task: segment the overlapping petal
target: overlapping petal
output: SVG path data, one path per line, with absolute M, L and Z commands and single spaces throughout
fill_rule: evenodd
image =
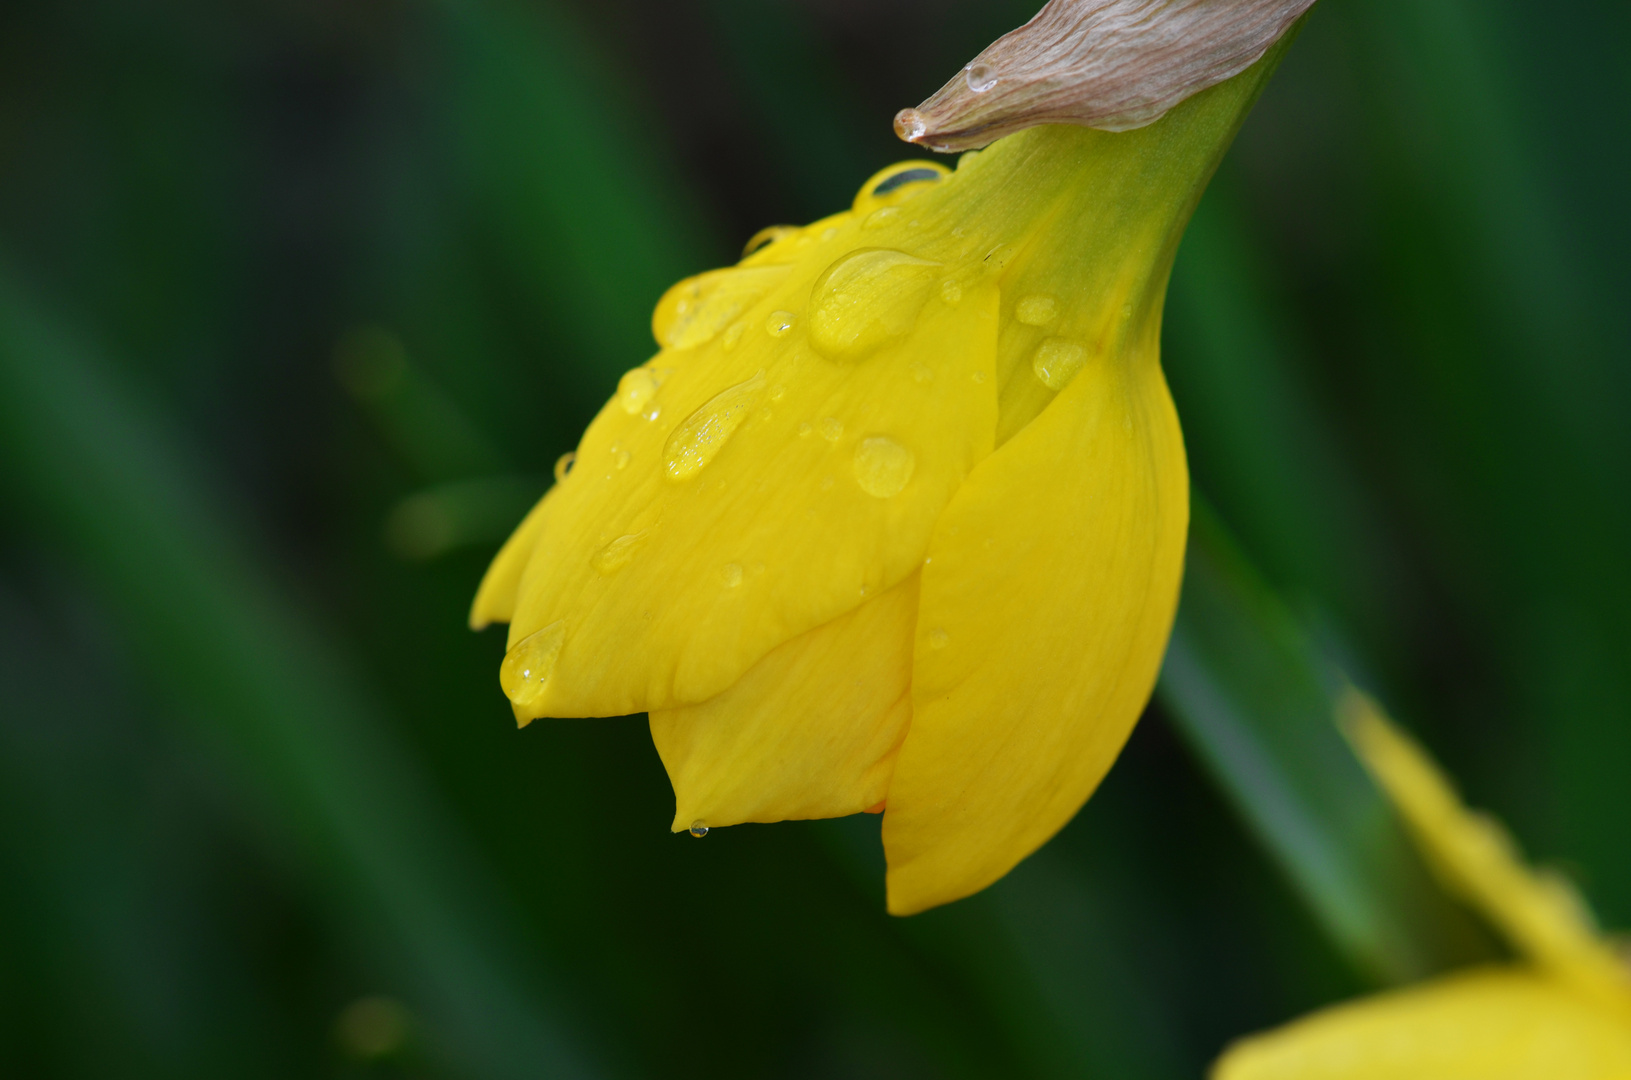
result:
M 918 605 L 918 575 L 912 574 L 901 584 L 828 623 L 777 647 L 725 692 L 702 704 L 652 712 L 649 725 L 676 795 L 675 832 L 701 821 L 712 827 L 741 823 L 844 816 L 870 809 L 885 801 L 896 752 L 909 724 L 913 634 Z

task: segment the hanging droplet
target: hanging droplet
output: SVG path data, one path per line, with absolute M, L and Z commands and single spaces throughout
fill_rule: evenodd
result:
M 766 331 L 773 337 L 781 337 L 791 330 L 794 324 L 795 317 L 793 313 L 785 310 L 779 310 L 772 313 L 766 321 Z
M 945 648 L 949 643 L 949 634 L 944 629 L 936 628 L 930 631 L 928 637 L 928 642 L 931 648 L 937 650 Z
M 653 315 L 653 332 L 659 344 L 669 349 L 687 349 L 709 342 L 781 282 L 791 270 L 789 265 L 733 267 L 708 272 L 675 284 L 660 300 Z
M 912 451 L 888 436 L 869 436 L 857 443 L 852 466 L 856 481 L 864 492 L 878 498 L 888 498 L 900 493 L 910 481 L 915 468 L 915 456 Z
M 593 567 L 602 575 L 611 576 L 629 564 L 644 545 L 648 534 L 648 529 L 637 533 L 620 536 L 599 550 L 591 559 Z
M 821 353 L 831 360 L 858 360 L 877 349 L 901 339 L 911 331 L 934 286 L 938 264 L 891 249 L 861 248 L 844 255 L 823 273 L 814 286 L 808 318 L 810 342 Z
M 719 577 L 722 585 L 726 588 L 737 588 L 743 581 L 743 569 L 740 564 L 732 562 L 726 564 L 720 568 Z
M 689 835 L 696 838 L 701 838 L 707 835 L 709 831 L 709 827 L 703 820 L 699 819 L 694 821 L 688 829 Z
M 999 78 L 994 68 L 987 64 L 977 62 L 969 65 L 965 70 L 965 80 L 970 91 L 974 93 L 984 93 L 992 89 L 998 82 Z
M 651 401 L 659 387 L 659 381 L 653 371 L 646 367 L 639 367 L 626 372 L 619 381 L 616 397 L 627 414 L 632 415 L 641 413 Z
M 557 483 L 563 482 L 570 473 L 576 458 L 576 452 L 567 452 L 559 456 L 553 467 L 553 474 Z
M 1078 343 L 1061 338 L 1047 338 L 1038 347 L 1033 357 L 1032 368 L 1038 379 L 1051 389 L 1057 390 L 1062 388 L 1069 382 L 1085 363 L 1087 356 L 1086 348 Z
M 710 463 L 752 411 L 765 380 L 765 373 L 762 369 L 750 379 L 722 391 L 686 418 L 670 435 L 664 450 L 665 471 L 669 479 L 679 481 L 690 477 Z
M 844 423 L 836 417 L 826 417 L 819 421 L 819 427 L 822 438 L 829 442 L 836 442 L 841 438 L 844 432 Z
M 927 129 L 926 121 L 917 110 L 910 108 L 899 110 L 894 119 L 893 126 L 898 137 L 905 141 L 911 142 L 921 138 L 925 133 Z
M 1039 294 L 1025 297 L 1018 302 L 1015 311 L 1016 317 L 1020 323 L 1031 326 L 1042 326 L 1054 320 L 1059 312 L 1055 297 Z
M 553 674 L 564 641 L 566 626 L 564 620 L 558 620 L 524 638 L 508 651 L 501 665 L 500 676 L 501 688 L 517 709 L 527 709 L 541 697 Z

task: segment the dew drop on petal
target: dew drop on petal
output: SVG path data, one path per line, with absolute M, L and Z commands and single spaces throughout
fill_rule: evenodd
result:
M 935 628 L 930 631 L 928 635 L 928 642 L 931 648 L 937 650 L 945 648 L 949 643 L 949 634 L 943 628 Z
M 670 435 L 664 449 L 665 474 L 673 481 L 686 480 L 710 463 L 752 411 L 764 382 L 764 373 L 762 369 L 753 377 L 716 395 L 679 424 Z
M 947 304 L 954 306 L 959 303 L 962 298 L 962 288 L 956 280 L 948 278 L 942 282 L 940 291 L 942 300 Z
M 859 360 L 875 350 L 904 338 L 913 329 L 935 283 L 937 264 L 893 249 L 861 248 L 847 253 L 824 271 L 812 289 L 808 318 L 811 345 L 821 354 L 834 361 Z
M 933 380 L 934 374 L 932 369 L 920 361 L 913 361 L 909 366 L 909 371 L 914 381 L 920 384 L 925 384 Z
M 813 427 L 808 421 L 799 423 L 797 431 L 798 435 L 802 438 L 807 437 L 813 432 Z
M 861 489 L 869 495 L 879 498 L 888 498 L 900 493 L 910 481 L 915 468 L 915 456 L 911 450 L 887 436 L 878 435 L 865 438 L 857 444 L 853 461 L 854 476 Z
M 618 444 L 613 444 L 610 448 L 610 452 L 615 468 L 620 471 L 627 467 L 632 457 L 631 452 L 623 448 Z
M 722 339 L 722 346 L 725 351 L 732 351 L 740 341 L 748 325 L 742 321 L 736 321 L 725 332 Z
M 844 432 L 844 423 L 836 417 L 825 417 L 819 423 L 819 427 L 822 438 L 829 442 L 836 442 L 841 438 Z
M 1062 388 L 1069 382 L 1085 363 L 1087 356 L 1086 348 L 1079 343 L 1055 337 L 1046 339 L 1038 347 L 1033 357 L 1032 368 L 1038 379 L 1051 389 L 1057 390 Z
M 709 831 L 709 827 L 703 820 L 699 819 L 692 822 L 688 830 L 690 836 L 697 838 L 701 838 L 707 835 Z
M 561 455 L 554 464 L 553 474 L 557 483 L 563 482 L 570 473 L 576 458 L 576 452 L 568 452 Z
M 965 70 L 965 78 L 969 90 L 974 93 L 985 93 L 994 87 L 1000 79 L 993 67 L 984 63 L 972 63 Z
M 659 381 L 650 368 L 640 367 L 626 372 L 619 381 L 617 392 L 617 398 L 626 413 L 633 415 L 641 413 L 654 397 L 659 387 Z
M 766 331 L 773 337 L 779 337 L 783 336 L 792 329 L 795 317 L 793 313 L 785 310 L 777 310 L 770 315 L 766 323 Z
M 899 216 L 900 210 L 896 207 L 884 207 L 874 211 L 867 216 L 863 223 L 863 229 L 875 229 L 883 227 L 889 224 L 891 220 Z
M 506 695 L 517 708 L 527 708 L 541 697 L 553 674 L 564 641 L 566 626 L 564 620 L 558 620 L 524 638 L 508 651 L 501 665 L 500 674 L 501 687 Z
M 732 267 L 708 272 L 676 284 L 660 299 L 653 317 L 653 330 L 658 343 L 666 348 L 681 350 L 702 345 L 718 335 L 786 277 L 790 268 L 781 264 L 746 267 Z
M 1018 303 L 1015 310 L 1018 321 L 1028 326 L 1042 326 L 1054 320 L 1059 312 L 1055 297 L 1040 294 L 1023 297 Z
M 726 588 L 737 588 L 743 581 L 743 569 L 740 564 L 734 562 L 723 565 L 719 571 L 719 578 L 722 585 Z
M 599 550 L 591 559 L 592 565 L 602 575 L 611 576 L 629 564 L 645 543 L 648 531 L 637 533 L 620 536 Z

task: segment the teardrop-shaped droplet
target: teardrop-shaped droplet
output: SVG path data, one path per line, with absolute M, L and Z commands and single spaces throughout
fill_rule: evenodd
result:
M 915 456 L 912 451 L 889 437 L 880 435 L 864 438 L 857 444 L 853 461 L 853 472 L 858 485 L 869 495 L 879 498 L 888 498 L 900 493 L 910 481 L 915 468 Z
M 576 452 L 568 452 L 559 456 L 553 467 L 553 474 L 557 483 L 563 482 L 570 473 L 576 458 Z
M 740 266 L 711 271 L 679 282 L 664 294 L 653 314 L 653 332 L 660 346 L 672 349 L 687 349 L 709 342 L 784 279 L 791 266 L 771 264 L 760 266 Z
M 914 326 L 935 284 L 938 264 L 892 249 L 860 248 L 845 255 L 825 271 L 814 286 L 808 318 L 810 343 L 829 360 L 851 361 L 861 359 L 877 349 L 904 338 Z
M 503 691 L 517 709 L 527 709 L 541 697 L 553 674 L 564 641 L 566 626 L 564 620 L 558 620 L 524 638 L 508 651 L 501 665 L 500 680 Z
M 1039 294 L 1024 297 L 1016 305 L 1015 312 L 1017 320 L 1023 324 L 1031 326 L 1042 326 L 1054 320 L 1058 313 L 1058 304 L 1053 296 Z
M 688 829 L 689 835 L 696 838 L 701 838 L 707 835 L 709 831 L 709 827 L 703 820 L 699 819 L 694 821 Z
M 664 455 L 665 472 L 669 479 L 678 481 L 687 479 L 709 464 L 750 414 L 765 383 L 765 372 L 761 369 L 754 377 L 719 393 L 685 419 L 671 434 L 665 446 Z
M 972 63 L 965 70 L 966 83 L 970 91 L 974 93 L 984 93 L 994 88 L 999 80 L 996 70 L 990 65 L 983 63 Z
M 1038 347 L 1033 357 L 1032 368 L 1038 379 L 1051 389 L 1060 390 L 1069 382 L 1085 363 L 1087 356 L 1086 348 L 1079 343 L 1062 338 L 1053 337 L 1045 340 Z
M 603 575 L 610 576 L 616 573 L 630 563 L 645 543 L 648 533 L 644 530 L 638 533 L 629 534 L 618 537 L 602 548 L 592 557 L 591 562 L 596 570 Z
M 659 381 L 655 373 L 648 367 L 639 367 L 626 372 L 619 381 L 616 396 L 624 411 L 630 415 L 640 414 L 652 400 L 659 387 Z

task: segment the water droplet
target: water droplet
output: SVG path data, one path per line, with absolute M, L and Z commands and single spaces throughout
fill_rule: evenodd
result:
M 503 691 L 516 707 L 524 709 L 536 702 L 542 695 L 553 674 L 564 641 L 566 626 L 564 620 L 558 620 L 524 638 L 508 651 L 501 665 L 500 680 Z
M 959 283 L 952 279 L 947 279 L 942 282 L 940 291 L 942 300 L 947 304 L 954 306 L 959 303 L 962 298 L 962 289 Z
M 949 175 L 949 171 L 942 166 L 931 163 L 913 163 L 891 173 L 874 183 L 868 194 L 873 198 L 879 198 L 913 183 L 936 182 Z
M 858 485 L 869 495 L 879 498 L 888 498 L 900 493 L 910 481 L 915 468 L 915 456 L 912 451 L 889 437 L 880 435 L 867 437 L 857 444 L 853 461 L 853 472 Z
M 821 240 L 824 242 L 830 241 L 838 235 L 839 230 L 835 227 L 829 226 L 821 233 Z
M 688 830 L 690 836 L 697 838 L 702 838 L 708 834 L 709 828 L 702 819 L 694 820 Z
M 723 565 L 719 571 L 719 578 L 722 585 L 726 588 L 737 588 L 743 580 L 743 569 L 740 564 L 734 562 Z
M 977 384 L 984 384 L 987 380 L 987 373 L 983 371 L 974 371 L 971 377 L 973 382 Z
M 1022 324 L 1033 326 L 1042 326 L 1054 320 L 1058 313 L 1058 306 L 1054 297 L 1047 295 L 1033 295 L 1022 298 L 1015 307 L 1016 317 Z
M 649 411 L 644 414 L 644 418 L 649 422 L 655 422 L 661 415 L 661 406 L 653 406 Z
M 773 411 L 768 407 L 760 410 L 759 419 L 762 422 L 769 422 L 773 417 Z
M 554 464 L 553 473 L 557 483 L 563 482 L 570 473 L 576 458 L 576 452 L 568 452 L 561 455 Z
M 653 315 L 653 332 L 659 344 L 669 349 L 687 349 L 709 342 L 784 279 L 790 271 L 789 265 L 771 265 L 727 268 L 708 272 L 675 284 L 660 300 Z
M 773 337 L 781 337 L 792 329 L 795 317 L 793 313 L 785 310 L 777 310 L 770 315 L 766 323 L 766 330 Z
M 1034 354 L 1032 365 L 1034 373 L 1048 388 L 1057 390 L 1063 388 L 1083 365 L 1087 357 L 1086 349 L 1081 344 L 1061 338 L 1053 337 L 1043 341 Z
M 633 415 L 640 413 L 650 402 L 659 388 L 659 380 L 651 369 L 644 367 L 639 367 L 626 372 L 619 381 L 616 396 L 626 413 Z
M 890 223 L 891 219 L 898 217 L 901 211 L 896 207 L 884 207 L 870 213 L 863 222 L 863 229 L 875 229 L 883 227 Z
M 1122 317 L 1125 319 L 1129 319 L 1133 316 L 1134 310 L 1133 306 L 1130 302 L 1124 304 L 1122 308 Z
M 770 391 L 769 399 L 773 402 L 779 402 L 784 397 L 786 390 L 785 386 L 781 385 L 777 385 Z
M 1015 248 L 1010 244 L 999 244 L 991 249 L 984 257 L 982 262 L 987 272 L 999 272 L 1004 269 L 1013 256 Z
M 737 321 L 726 330 L 722 339 L 722 346 L 725 351 L 732 351 L 740 341 L 748 325 L 743 321 Z
M 844 423 L 836 417 L 826 417 L 819 421 L 820 434 L 827 442 L 836 442 L 842 437 L 844 430 Z
M 835 479 L 831 476 L 826 476 L 818 483 L 819 490 L 824 491 L 829 491 L 835 486 Z
M 814 285 L 809 316 L 810 344 L 831 360 L 856 360 L 881 347 L 904 338 L 913 328 L 934 284 L 934 269 L 939 265 L 892 249 L 861 248 L 844 255 L 825 271 Z
M 599 550 L 591 559 L 592 566 L 600 573 L 607 576 L 613 575 L 630 563 L 646 541 L 648 531 L 642 531 L 638 533 L 620 536 Z
M 685 480 L 710 463 L 751 412 L 765 380 L 762 368 L 754 377 L 719 393 L 685 419 L 670 435 L 664 450 L 665 472 L 671 480 Z
M 631 459 L 631 454 L 628 450 L 624 449 L 618 444 L 612 444 L 610 451 L 614 465 L 617 470 L 621 470 L 627 467 Z
M 744 246 L 742 253 L 744 259 L 758 251 L 778 241 L 797 234 L 802 231 L 798 226 L 780 225 L 773 225 L 765 228 L 754 234 Z
M 944 629 L 936 628 L 930 631 L 928 635 L 928 642 L 931 648 L 937 650 L 945 648 L 949 643 L 949 634 Z
M 985 93 L 994 87 L 999 80 L 997 73 L 989 64 L 975 62 L 969 65 L 965 70 L 965 80 L 970 91 L 974 93 Z
M 927 130 L 926 120 L 914 109 L 908 108 L 899 111 L 894 119 L 894 128 L 898 137 L 905 141 L 911 142 L 921 138 Z
M 808 421 L 799 423 L 797 431 L 800 438 L 808 437 L 812 433 L 813 429 L 812 425 Z
M 914 381 L 920 384 L 924 384 L 933 380 L 934 374 L 931 368 L 919 361 L 913 361 L 909 367 L 909 371 Z

